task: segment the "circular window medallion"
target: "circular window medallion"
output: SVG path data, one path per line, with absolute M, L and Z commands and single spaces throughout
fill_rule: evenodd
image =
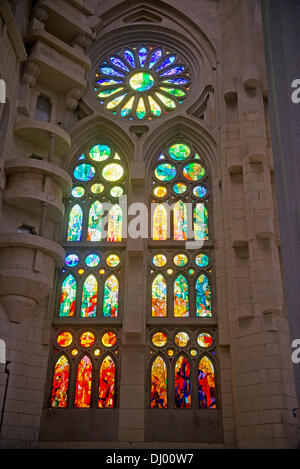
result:
M 57 340 L 58 345 L 62 347 L 67 347 L 72 343 L 73 339 L 73 337 L 71 333 L 67 332 L 63 332 L 58 335 Z
M 141 92 L 148 90 L 152 88 L 154 84 L 154 80 L 151 74 L 142 72 L 140 72 L 133 75 L 130 80 L 129 83 L 132 89 L 136 91 Z
M 213 342 L 212 337 L 209 333 L 207 333 L 203 332 L 205 333 L 200 333 L 197 338 L 197 342 L 199 346 L 203 348 L 207 348 L 211 346 Z
M 182 347 L 186 347 L 190 339 L 188 334 L 184 332 L 180 332 L 176 334 L 175 339 L 174 339 L 177 346 Z
M 114 346 L 115 345 L 117 341 L 117 337 L 115 333 L 111 332 L 108 332 L 104 334 L 102 338 L 102 343 L 104 346 L 109 348 Z
M 157 347 L 162 347 L 166 345 L 167 341 L 167 336 L 162 332 L 158 332 L 154 334 L 152 338 L 152 343 Z
M 157 267 L 162 267 L 166 265 L 167 261 L 167 259 L 165 255 L 161 254 L 158 254 L 153 257 L 153 264 Z
M 88 332 L 83 333 L 80 337 L 80 343 L 82 347 L 87 348 L 91 347 L 94 344 L 95 340 L 95 335 L 91 332 L 88 331 Z

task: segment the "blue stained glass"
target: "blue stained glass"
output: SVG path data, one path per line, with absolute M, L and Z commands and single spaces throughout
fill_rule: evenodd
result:
M 121 68 L 126 71 L 129 71 L 128 67 L 125 65 L 121 59 L 115 57 L 111 57 L 110 59 L 113 64 Z
M 96 83 L 100 85 L 107 86 L 117 84 L 119 84 L 123 82 L 120 80 L 113 80 L 115 79 L 108 80 L 107 78 L 103 78 L 103 79 L 98 80 Z
M 178 74 L 183 72 L 184 71 L 184 67 L 182 66 L 178 66 L 174 67 L 161 74 L 161 76 L 165 76 Z
M 93 267 L 97 266 L 100 262 L 100 257 L 96 254 L 91 254 L 86 257 L 85 262 L 89 267 Z
M 144 47 L 142 47 L 139 51 L 139 59 L 141 67 L 144 67 L 146 61 L 147 55 L 147 49 Z
M 135 62 L 134 55 L 131 50 L 125 50 L 124 53 L 124 57 L 129 63 L 133 68 L 136 68 Z
M 157 50 L 155 51 L 154 51 L 151 57 L 150 63 L 149 64 L 149 68 L 152 68 L 155 64 L 162 56 L 162 52 L 161 50 Z
M 95 175 L 95 171 L 94 167 L 88 164 L 81 164 L 75 168 L 74 173 L 73 173 L 75 178 L 80 181 L 87 181 L 91 180 L 94 176 Z
M 65 263 L 68 267 L 72 267 L 76 266 L 79 262 L 79 257 L 75 254 L 70 254 L 65 257 Z
M 188 83 L 189 80 L 188 79 L 180 78 L 174 78 L 172 79 L 168 79 L 163 81 L 163 83 L 168 83 L 180 85 L 184 85 Z
M 171 57 L 167 57 L 167 59 L 163 61 L 163 63 L 157 68 L 156 72 L 163 69 L 174 62 L 176 58 L 175 56 L 169 56 Z
M 83 153 L 78 159 L 78 160 L 82 160 L 85 159 L 85 155 Z
M 123 77 L 125 75 L 121 73 L 119 72 L 110 67 L 101 67 L 100 69 L 103 74 L 113 76 Z

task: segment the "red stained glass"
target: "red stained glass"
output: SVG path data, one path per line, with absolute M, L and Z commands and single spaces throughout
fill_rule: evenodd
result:
M 100 370 L 99 393 L 98 408 L 114 408 L 114 401 L 115 379 L 115 366 L 114 362 L 110 356 L 107 356 L 103 361 Z
M 198 372 L 198 382 L 199 404 L 199 408 L 209 408 L 214 409 L 216 408 L 215 389 L 215 383 L 214 368 L 212 363 L 208 357 L 204 356 L 199 363 Z
M 71 333 L 67 332 L 64 332 L 60 334 L 59 335 L 57 338 L 57 342 L 59 346 L 63 347 L 67 347 L 72 343 L 73 339 L 73 337 Z
M 159 355 L 153 363 L 151 371 L 151 408 L 167 408 L 167 370 L 166 365 L 163 359 Z
M 74 405 L 78 408 L 85 408 L 90 407 L 91 390 L 92 376 L 92 365 L 90 359 L 85 355 L 80 362 L 78 366 L 76 386 L 75 401 Z
M 51 403 L 51 407 L 56 407 L 65 408 L 67 404 L 67 394 L 69 379 L 69 364 L 67 359 L 63 354 L 56 363 L 54 371 L 52 390 Z
M 92 333 L 90 332 L 86 332 L 82 334 L 80 338 L 80 342 L 81 346 L 87 348 L 93 345 L 95 341 L 95 335 Z
M 108 332 L 103 335 L 102 340 L 103 345 L 107 347 L 111 347 L 115 345 L 117 341 L 117 339 L 116 335 L 112 332 Z
M 191 398 L 190 375 L 190 367 L 186 359 L 182 355 L 176 363 L 175 368 L 175 408 L 191 408 Z

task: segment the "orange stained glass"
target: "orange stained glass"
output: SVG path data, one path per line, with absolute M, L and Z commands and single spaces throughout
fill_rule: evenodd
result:
M 116 334 L 112 332 L 108 332 L 104 334 L 102 338 L 102 344 L 107 347 L 112 347 L 116 344 L 117 340 Z
M 81 335 L 80 339 L 80 343 L 83 347 L 87 348 L 93 345 L 95 341 L 95 335 L 91 332 L 85 332 Z
M 103 361 L 100 370 L 99 392 L 98 407 L 101 408 L 113 408 L 114 406 L 115 377 L 115 366 L 114 362 L 110 356 L 107 356 Z
M 168 236 L 168 221 L 167 210 L 164 206 L 160 204 L 155 209 L 153 215 L 153 219 L 152 232 L 153 240 L 167 240 Z
M 76 408 L 86 408 L 90 407 L 91 392 L 92 374 L 92 365 L 90 359 L 85 355 L 80 362 L 78 366 L 77 374 L 76 387 L 75 400 L 74 404 Z
M 108 217 L 108 228 L 107 241 L 115 242 L 119 242 L 122 241 L 122 211 L 119 205 L 115 205 L 110 209 Z
M 158 356 L 154 361 L 152 366 L 151 373 L 151 403 L 150 401 L 151 408 L 167 408 L 167 368 L 165 362 L 162 357 Z
M 199 408 L 209 408 L 214 409 L 216 408 L 215 389 L 215 381 L 214 368 L 212 363 L 208 357 L 204 356 L 199 362 L 198 373 L 198 382 L 199 404 Z
M 187 240 L 187 213 L 186 204 L 181 201 L 179 201 L 175 204 L 174 209 L 173 215 L 174 231 L 174 240 Z
M 58 335 L 57 340 L 58 345 L 62 347 L 67 347 L 72 343 L 73 339 L 73 337 L 71 333 L 65 331 Z
M 69 381 L 69 364 L 67 359 L 63 354 L 57 361 L 55 365 L 53 379 L 52 391 L 51 400 L 51 407 L 56 407 L 65 408 L 67 404 L 67 393 Z

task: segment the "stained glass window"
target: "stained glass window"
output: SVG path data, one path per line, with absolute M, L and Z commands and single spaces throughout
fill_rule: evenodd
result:
M 85 281 L 83 285 L 82 297 L 81 310 L 81 317 L 96 317 L 97 306 L 98 284 L 96 278 L 91 274 Z
M 76 280 L 72 275 L 68 275 L 62 283 L 62 287 L 60 303 L 60 310 L 59 315 L 68 317 L 70 316 L 74 316 L 75 307 L 76 293 Z
M 135 119 L 139 121 L 145 119 L 149 120 L 160 117 L 177 108 L 186 96 L 189 90 L 190 82 L 188 68 L 176 53 L 172 53 L 164 48 L 150 45 L 137 45 L 130 48 L 128 47 L 113 52 L 97 67 L 94 85 L 94 90 L 99 101 L 105 108 L 120 118 Z
M 183 275 L 179 275 L 174 283 L 174 317 L 189 317 L 189 302 L 188 285 L 187 281 Z
M 184 356 L 180 356 L 175 365 L 175 408 L 191 408 L 191 392 L 190 371 L 190 366 L 188 362 Z
M 199 362 L 198 373 L 198 383 L 199 405 L 200 408 L 212 408 L 212 409 L 216 408 L 215 387 L 215 381 L 214 368 L 211 361 L 208 357 L 204 356 Z
M 91 206 L 89 212 L 88 226 L 87 241 L 101 241 L 101 223 L 103 214 L 102 213 L 102 205 L 99 201 L 95 201 Z
M 122 212 L 121 208 L 117 205 L 115 205 L 110 209 L 109 213 L 108 222 L 108 229 L 107 240 L 110 241 L 121 241 L 122 239 Z
M 151 202 L 155 208 L 152 214 L 152 240 L 157 241 L 168 240 L 172 237 L 173 240 L 178 241 L 199 240 L 204 241 L 209 241 L 209 216 L 208 205 L 209 201 L 208 180 L 209 175 L 206 168 L 206 164 L 201 158 L 192 144 L 183 141 L 179 141 L 162 149 L 157 159 L 154 161 L 152 169 L 151 192 Z M 171 219 L 171 225 L 168 231 L 169 213 L 173 212 Z M 187 230 L 190 226 L 190 232 Z
M 91 395 L 92 373 L 92 365 L 91 361 L 88 356 L 84 356 L 80 362 L 78 366 L 77 373 L 76 387 L 75 396 L 74 406 L 80 408 L 85 408 L 90 407 Z
M 167 369 L 166 364 L 162 357 L 158 356 L 154 361 L 152 365 L 151 372 L 151 408 L 167 408 Z
M 211 306 L 211 289 L 209 280 L 206 275 L 202 274 L 198 279 L 196 283 L 196 316 L 201 317 L 212 317 Z
M 118 304 L 119 288 L 119 284 L 118 280 L 115 275 L 111 275 L 105 282 L 104 290 L 103 309 L 103 317 L 118 317 Z
M 53 379 L 52 390 L 51 403 L 51 407 L 58 407 L 62 408 L 66 407 L 67 403 L 67 395 L 69 380 L 69 364 L 67 359 L 63 354 L 57 361 L 55 365 Z
M 102 362 L 100 370 L 99 389 L 98 408 L 114 408 L 115 380 L 115 365 L 113 360 L 108 354 Z
M 67 237 L 67 241 L 71 241 L 72 242 L 81 240 L 82 228 L 83 218 L 83 214 L 82 209 L 80 205 L 76 204 L 77 205 L 74 205 L 70 211 L 69 216 L 68 232 Z
M 167 288 L 165 280 L 163 276 L 160 273 L 154 280 L 152 284 L 152 317 L 163 317 L 167 316 Z

